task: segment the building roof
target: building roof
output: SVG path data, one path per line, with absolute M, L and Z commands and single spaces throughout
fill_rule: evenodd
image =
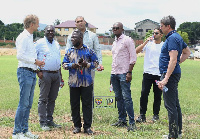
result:
M 62 22 L 61 24 L 54 26 L 57 28 L 76 28 L 75 21 L 73 20 L 68 20 L 64 22 Z M 93 25 L 89 23 L 88 22 L 88 27 L 91 28 L 96 28 L 96 29 L 98 28 Z
M 145 23 L 149 21 L 153 23 L 153 24 L 160 25 L 160 24 L 156 22 L 149 19 L 145 19 L 145 20 L 135 23 L 136 27 L 136 28 Z
M 133 31 L 133 29 L 131 29 L 125 26 L 123 26 L 123 29 L 126 31 Z

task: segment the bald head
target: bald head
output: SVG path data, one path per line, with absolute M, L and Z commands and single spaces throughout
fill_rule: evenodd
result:
M 121 36 L 124 30 L 123 28 L 123 24 L 121 22 L 117 22 L 115 23 L 114 23 L 112 28 L 113 32 L 114 35 L 118 38 Z
M 47 39 L 50 43 L 52 43 L 55 33 L 55 27 L 52 25 L 47 25 L 45 28 L 45 35 Z
M 116 25 L 121 28 L 123 29 L 123 24 L 121 22 L 117 22 L 113 24 Z

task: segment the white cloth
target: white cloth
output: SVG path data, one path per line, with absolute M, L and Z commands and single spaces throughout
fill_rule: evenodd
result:
M 160 76 L 159 65 L 159 59 L 161 51 L 161 48 L 164 42 L 162 42 L 159 44 L 157 44 L 152 41 L 151 41 L 147 43 L 143 49 L 144 52 L 145 50 L 144 63 L 144 73 L 153 74 L 151 75 L 156 75 Z
M 33 41 L 33 34 L 30 34 L 25 28 L 24 31 L 17 37 L 16 42 L 17 54 L 18 64 L 18 68 L 21 67 L 27 67 L 32 69 L 35 70 L 37 69 L 37 65 L 35 64 L 33 63 L 35 63 L 35 59 L 37 59 L 37 56 L 35 47 Z
M 44 68 L 43 66 L 41 69 L 42 70 L 44 70 L 55 71 L 60 69 L 61 62 L 60 47 L 59 43 L 57 41 L 53 40 L 52 44 L 48 42 L 47 38 L 45 37 L 40 39 L 35 43 L 35 45 L 37 53 L 37 58 L 42 61 L 43 59 L 45 62 Z

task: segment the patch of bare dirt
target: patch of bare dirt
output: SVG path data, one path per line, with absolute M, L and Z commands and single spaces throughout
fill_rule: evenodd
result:
M 95 130 L 95 127 L 92 127 L 93 132 L 94 130 L 94 135 L 88 135 L 84 133 L 83 128 L 80 134 L 73 134 L 73 122 L 69 120 L 71 118 L 70 114 L 57 115 L 53 118 L 56 119 L 58 119 L 60 124 L 63 123 L 63 127 L 58 129 L 53 129 L 50 131 L 43 131 L 39 128 L 39 124 L 38 117 L 37 113 L 32 113 L 31 111 L 29 121 L 29 128 L 33 134 L 35 134 L 39 135 L 39 138 L 42 139 L 52 139 L 71 138 L 93 138 L 97 135 L 104 134 L 111 134 L 108 132 L 99 131 Z M 14 125 L 15 111 L 11 110 L 6 110 L 8 111 L 0 111 L 0 118 L 1 122 L 0 129 L 1 132 L 0 139 L 7 139 L 12 137 L 12 134 Z M 2 125 L 2 123 L 7 122 L 6 119 L 12 119 L 12 121 L 8 121 L 9 125 Z

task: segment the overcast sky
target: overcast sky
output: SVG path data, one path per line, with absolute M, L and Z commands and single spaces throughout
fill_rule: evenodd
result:
M 57 19 L 61 20 L 62 23 L 68 20 L 74 20 L 78 16 L 84 16 L 86 21 L 90 23 L 98 28 L 97 33 L 104 33 L 110 29 L 115 22 L 122 22 L 124 26 L 125 26 L 131 29 L 135 29 L 135 23 L 136 23 L 145 19 L 150 19 L 159 23 L 161 18 L 168 15 L 173 15 L 175 18 L 177 23 L 177 27 L 184 22 L 200 22 L 200 0 L 187 0 L 187 2 L 184 0 L 52 0 L 54 1 L 48 0 L 0 0 L 1 4 L 0 13 L 0 20 L 5 24 L 18 23 L 22 23 L 26 15 L 30 14 L 34 14 L 38 16 L 41 24 L 52 24 Z

